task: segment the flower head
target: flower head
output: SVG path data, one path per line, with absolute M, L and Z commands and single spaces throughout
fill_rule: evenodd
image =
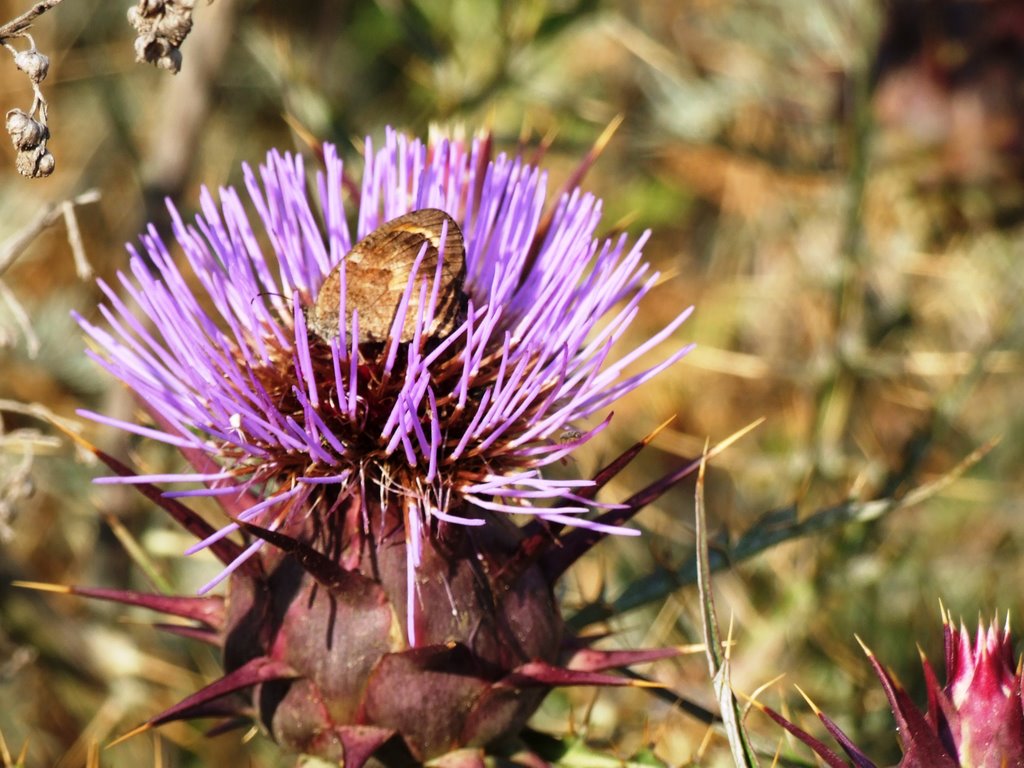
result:
M 173 232 L 201 294 L 152 228 L 119 281 L 138 309 L 129 308 L 114 289 L 103 284 L 109 330 L 78 319 L 96 345 L 96 361 L 135 391 L 161 424 L 156 430 L 89 412 L 91 418 L 210 457 L 201 472 L 110 479 L 114 482 L 201 482 L 207 487 L 174 494 L 236 496 L 241 506 L 236 519 L 277 531 L 313 512 L 327 525 L 348 496 L 402 504 L 412 566 L 431 523 L 480 525 L 479 510 L 537 515 L 550 522 L 587 526 L 593 504 L 578 493 L 593 482 L 544 476 L 543 470 L 604 429 L 608 419 L 567 441 L 557 439 L 567 425 L 588 418 L 680 358 L 685 348 L 637 374 L 624 371 L 674 331 L 690 311 L 681 312 L 661 333 L 615 360 L 612 348 L 635 317 L 638 305 L 657 280 L 641 257 L 641 241 L 598 240 L 601 201 L 576 189 L 560 198 L 545 218 L 546 177 L 539 169 L 502 154 L 489 163 L 487 142 L 424 144 L 390 131 L 383 148 L 375 152 L 368 141 L 353 238 L 345 216 L 343 164 L 329 144 L 311 195 L 301 158 L 270 153 L 258 172 L 245 168 L 245 184 L 265 232 L 255 232 L 235 189 L 220 189 L 220 206 L 204 189 L 201 213 L 190 226 L 173 210 Z M 466 309 L 460 323 L 443 340 L 429 334 L 438 311 L 441 270 L 409 269 L 393 326 L 404 329 L 412 306 L 416 338 L 404 344 L 396 332 L 384 345 L 364 341 L 357 309 L 349 309 L 347 326 L 327 342 L 311 331 L 306 319 L 324 281 L 359 239 L 407 212 L 430 208 L 448 212 L 459 225 L 464 241 Z M 217 539 L 237 529 L 237 521 L 218 532 Z
M 119 289 L 104 285 L 106 328 L 78 319 L 95 344 L 94 359 L 134 390 L 157 424 L 148 428 L 89 412 L 93 419 L 178 447 L 193 472 L 142 476 L 96 450 L 118 476 L 107 481 L 135 484 L 212 550 L 226 568 L 203 592 L 227 577 L 228 601 L 215 596 L 187 598 L 76 588 L 75 593 L 141 605 L 196 621 L 188 633 L 222 647 L 225 676 L 149 721 L 148 726 L 186 717 L 239 715 L 257 719 L 282 745 L 359 766 L 370 757 L 398 766 L 514 735 L 552 685 L 625 683 L 601 670 L 674 654 L 673 649 L 603 654 L 565 636 L 551 587 L 565 568 L 605 534 L 632 532 L 621 524 L 694 467 L 690 464 L 658 481 L 626 505 L 595 502 L 596 491 L 641 449 L 640 442 L 591 479 L 557 478 L 545 471 L 609 424 L 575 427 L 682 357 L 689 348 L 676 349 L 652 366 L 627 374 L 686 319 L 685 309 L 656 336 L 616 358 L 616 346 L 658 278 L 641 258 L 643 240 L 598 239 L 601 202 L 575 188 L 548 204 L 545 174 L 518 158 L 490 155 L 490 141 L 421 143 L 390 131 L 380 151 L 367 142 L 361 188 L 353 183 L 329 144 L 311 190 L 301 159 L 272 152 L 258 171 L 245 168 L 245 184 L 261 228 L 254 229 L 236 190 L 203 191 L 201 213 L 191 225 L 172 209 L 173 234 L 184 255 L 184 270 L 151 228 Z M 180 499 L 211 495 L 231 520 L 215 531 Z M 200 483 L 199 488 L 158 491 L 156 484 Z
M 922 657 L 928 700 L 926 713 L 919 712 L 906 693 L 869 651 L 869 659 L 882 684 L 894 714 L 904 755 L 899 768 L 1004 768 L 1008 766 L 1024 766 L 1024 701 L 1021 696 L 1021 669 L 1014 661 L 1013 646 L 1008 623 L 1001 629 L 994 623 L 987 628 L 980 624 L 974 643 L 962 621 L 959 630 L 947 612 L 944 616 L 946 685 L 940 686 L 930 664 Z M 809 746 L 832 768 L 840 768 L 849 764 L 822 743 L 768 708 L 763 708 L 766 713 Z M 875 764 L 824 714 L 816 710 L 818 717 L 858 768 L 874 768 Z

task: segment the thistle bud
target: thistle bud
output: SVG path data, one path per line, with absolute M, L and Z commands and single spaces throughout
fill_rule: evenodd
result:
M 962 621 L 958 630 L 949 613 L 944 613 L 946 684 L 940 687 L 937 676 L 928 661 L 922 657 L 929 710 L 925 714 L 916 709 L 906 692 L 871 652 L 866 649 L 870 663 L 879 679 L 893 713 L 904 757 L 896 768 L 1001 768 L 1024 765 L 1024 700 L 1022 696 L 1021 664 L 1015 658 L 1008 617 L 1005 626 L 979 624 L 974 641 Z M 817 753 L 830 768 L 845 768 L 846 763 L 823 743 L 771 709 L 761 707 L 765 713 Z M 876 764 L 841 731 L 832 719 L 819 711 L 817 716 L 857 767 L 873 768 Z

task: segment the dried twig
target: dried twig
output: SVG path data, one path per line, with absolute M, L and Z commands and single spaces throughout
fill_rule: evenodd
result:
M 10 331 L 0 322 L 0 348 L 13 346 L 17 339 L 19 331 L 25 342 L 26 352 L 29 358 L 33 359 L 39 354 L 40 342 L 32 323 L 30 316 L 4 281 L 0 280 L 0 306 L 6 306 L 13 322 L 14 330 Z
M 21 15 L 10 21 L 0 25 L 0 43 L 6 43 L 9 38 L 21 37 L 26 33 L 35 19 L 60 4 L 64 0 L 41 0 L 30 9 Z
M 43 207 L 32 221 L 0 246 L 0 277 L 35 238 L 45 229 L 61 218 L 66 222 L 68 241 L 75 260 L 76 272 L 81 280 L 92 276 L 92 269 L 86 256 L 74 211 L 75 206 L 95 202 L 101 197 L 97 189 L 91 189 L 71 199 L 49 204 Z M 16 325 L 25 339 L 29 356 L 34 358 L 38 353 L 39 343 L 28 315 L 10 290 L 0 280 L 0 302 L 7 305 Z M 10 343 L 11 336 L 0 326 L 0 348 Z
M 16 67 L 27 75 L 32 84 L 33 102 L 28 112 L 16 108 L 8 111 L 6 117 L 6 129 L 17 151 L 16 165 L 20 174 L 37 179 L 48 176 L 54 171 L 55 159 L 47 148 L 47 142 L 50 137 L 48 122 L 48 104 L 39 86 L 48 74 L 49 58 L 36 48 L 33 38 L 27 31 L 36 18 L 59 4 L 63 0 L 42 0 L 25 13 L 0 27 L 0 44 L 11 53 Z M 19 51 L 11 42 L 15 38 L 28 39 L 28 47 Z
M 0 246 L 0 275 L 1 277 L 14 261 L 41 232 L 62 217 L 67 221 L 67 207 L 92 203 L 99 200 L 101 194 L 95 189 L 91 189 L 69 200 L 49 204 L 43 207 L 32 221 Z M 91 270 L 85 261 L 77 226 L 69 226 L 69 242 L 75 254 L 77 268 L 80 276 L 87 277 Z M 85 267 L 78 266 L 80 257 Z M 82 275 L 84 269 L 86 274 Z
M 34 428 L 22 428 L 7 432 L 2 414 L 7 411 L 43 418 L 44 409 L 40 412 L 41 406 L 25 406 L 0 399 L 0 544 L 9 541 L 12 534 L 10 526 L 20 503 L 34 493 L 34 486 L 31 471 L 35 457 L 58 450 L 62 443 L 60 439 L 46 435 Z
M 11 53 L 16 67 L 27 75 L 33 87 L 33 101 L 28 111 L 17 108 L 7 111 L 5 127 L 17 152 L 16 167 L 23 176 L 37 178 L 49 176 L 55 168 L 55 158 L 47 148 L 50 133 L 48 123 L 48 104 L 40 87 L 48 72 L 49 58 L 38 49 L 28 31 L 38 17 L 60 4 L 63 0 L 41 0 L 23 14 L 0 26 L 0 45 Z M 135 43 L 137 61 L 148 61 L 175 74 L 180 70 L 182 59 L 180 47 L 192 28 L 192 16 L 195 0 L 138 0 L 138 4 L 129 9 L 128 20 L 138 34 Z M 27 49 L 19 50 L 11 42 L 16 39 L 29 41 Z

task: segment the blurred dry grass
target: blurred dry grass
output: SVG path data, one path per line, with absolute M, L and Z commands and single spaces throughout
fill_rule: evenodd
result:
M 706 502 L 722 548 L 759 524 L 764 513 L 793 505 L 801 518 L 840 501 L 897 495 L 946 473 L 979 444 L 1001 435 L 999 446 L 962 479 L 913 509 L 784 544 L 716 575 L 720 613 L 735 618 L 734 685 L 747 693 L 781 673 L 788 677 L 761 698 L 803 712 L 787 682 L 797 682 L 881 762 L 896 760 L 892 721 L 852 637 L 856 631 L 913 691 L 919 679 L 915 641 L 937 662 L 941 656 L 938 599 L 968 619 L 1018 607 L 1022 574 L 1020 395 L 1024 324 L 1020 240 L 1024 207 L 1021 83 L 1024 19 L 1013 2 L 903 2 L 886 11 L 877 2 L 530 0 L 510 5 L 484 0 L 293 4 L 223 0 L 199 6 L 179 79 L 134 63 L 122 4 L 68 0 L 33 29 L 38 46 L 53 59 L 47 92 L 57 173 L 33 183 L 15 176 L 11 147 L 0 149 L 0 242 L 15 234 L 40 207 L 96 186 L 103 200 L 78 212 L 87 250 L 98 275 L 109 279 L 125 262 L 123 244 L 160 213 L 158 199 L 169 194 L 190 211 L 200 186 L 237 182 L 240 163 L 295 144 L 283 112 L 353 155 L 359 138 L 389 123 L 423 133 L 434 120 L 492 126 L 501 145 L 512 149 L 525 127 L 533 138 L 558 131 L 547 161 L 557 182 L 617 113 L 626 120 L 585 184 L 605 198 L 607 223 L 654 229 L 646 255 L 668 276 L 637 324 L 635 341 L 689 303 L 698 307 L 678 339 L 700 345 L 686 361 L 618 406 L 612 428 L 576 464 L 585 473 L 674 414 L 677 419 L 607 497 L 620 498 L 678 462 L 762 416 L 766 423 L 712 464 Z M 195 589 L 209 565 L 179 557 L 187 540 L 140 498 L 91 486 L 98 471 L 69 448 L 23 430 L 54 433 L 29 415 L 4 412 L 0 481 L 14 503 L 0 558 L 0 712 L 0 730 L 15 751 L 28 739 L 31 765 L 84 766 L 89 742 L 123 732 L 215 675 L 216 662 L 205 650 L 163 637 L 121 609 L 11 589 L 11 579 L 146 587 L 103 518 L 115 514 L 179 590 Z M 41 350 L 31 359 L 23 343 L 0 351 L 0 399 L 41 404 L 64 417 L 79 407 L 130 414 L 131 404 L 85 358 L 69 310 L 93 316 L 98 291 L 76 277 L 61 224 L 38 237 L 3 279 L 30 314 Z M 643 692 L 572 692 L 552 695 L 535 724 L 562 734 L 568 721 L 611 754 L 627 756 L 648 742 L 668 764 L 730 765 L 722 738 Z M 603 594 L 613 599 L 640 575 L 671 572 L 692 556 L 692 485 L 682 485 L 639 518 L 647 536 L 605 544 L 564 582 L 568 613 Z M 289 765 L 261 738 L 243 748 L 236 734 L 205 741 L 193 726 L 172 726 L 101 755 L 103 765 L 181 765 Z M 620 643 L 654 645 L 698 641 L 699 614 L 690 585 L 611 620 Z M 673 690 L 709 707 L 713 701 L 703 658 L 684 658 L 649 671 Z M 150 466 L 173 460 L 156 448 L 86 425 L 89 439 Z M 30 88 L 8 62 L 0 66 L 0 104 L 27 107 Z M 755 714 L 748 726 L 771 750 L 778 730 Z M 21 3 L 0 2 L 5 20 L 24 10 Z

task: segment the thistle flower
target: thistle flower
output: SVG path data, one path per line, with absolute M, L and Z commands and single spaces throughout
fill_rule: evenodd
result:
M 176 598 L 80 588 L 74 592 L 154 608 L 198 621 L 189 634 L 222 646 L 226 676 L 148 723 L 211 715 L 251 717 L 288 748 L 360 765 L 369 757 L 398 765 L 515 734 L 552 684 L 621 684 L 623 679 L 600 670 L 671 654 L 670 650 L 605 655 L 566 639 L 550 587 L 563 569 L 606 533 L 633 534 L 621 525 L 684 472 L 654 484 L 641 503 L 597 503 L 597 489 L 636 453 L 633 449 L 594 478 L 563 479 L 544 472 L 608 426 L 610 414 L 590 428 L 574 427 L 686 355 L 688 347 L 672 351 L 655 365 L 627 374 L 687 318 L 686 309 L 654 337 L 616 359 L 614 349 L 658 279 L 641 258 L 642 238 L 596 239 L 602 204 L 575 188 L 547 206 L 545 173 L 515 157 L 491 156 L 489 140 L 421 142 L 389 130 L 381 150 L 368 143 L 359 192 L 330 144 L 310 192 L 302 159 L 272 152 L 258 171 L 245 167 L 245 185 L 264 232 L 254 231 L 236 190 L 204 191 L 194 225 L 172 210 L 173 230 L 192 280 L 180 268 L 154 229 L 148 230 L 117 290 L 103 283 L 105 328 L 77 318 L 94 345 L 93 359 L 134 391 L 157 425 L 151 428 L 86 412 L 94 420 L 177 447 L 194 471 L 142 476 L 97 452 L 119 475 L 104 481 L 135 484 L 201 540 L 190 552 L 209 547 L 226 567 L 202 592 L 228 578 L 227 597 Z M 178 499 L 199 496 L 216 498 L 231 521 L 215 532 Z M 346 219 L 346 194 L 355 208 L 355 238 Z M 158 491 L 155 484 L 202 486 Z
M 987 628 L 981 623 L 973 644 L 964 623 L 957 631 L 951 616 L 943 611 L 946 673 L 946 684 L 941 687 L 927 659 L 921 655 L 927 693 L 927 712 L 921 713 L 888 671 L 868 652 L 870 663 L 881 681 L 897 724 L 897 730 L 904 755 L 899 764 L 901 768 L 1004 768 L 1024 765 L 1024 710 L 1021 695 L 1021 666 L 1015 662 L 1008 618 L 1001 631 L 994 622 Z M 762 707 L 763 711 L 815 751 L 827 765 L 836 768 L 852 765 L 858 768 L 874 768 L 875 764 L 825 715 L 815 708 L 815 712 L 828 731 L 840 744 L 852 762 L 847 762 L 823 743 L 768 708 Z

